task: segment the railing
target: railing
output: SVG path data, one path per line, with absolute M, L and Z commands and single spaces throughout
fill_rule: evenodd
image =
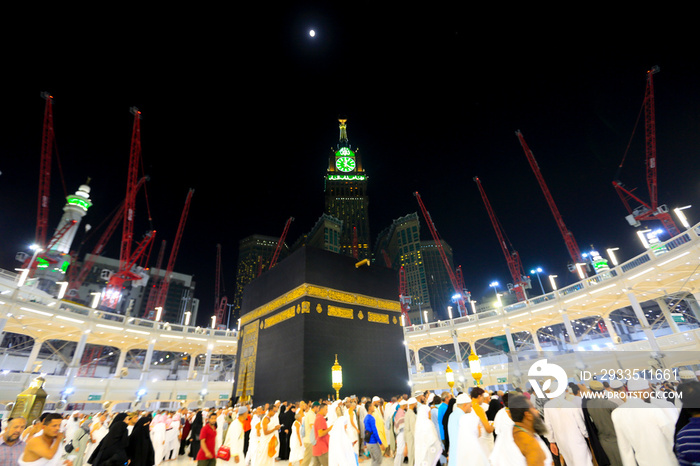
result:
M 0 269 L 0 302 L 11 299 L 18 303 L 26 303 L 28 310 L 32 311 L 55 313 L 60 312 L 75 319 L 77 323 L 85 323 L 81 318 L 89 318 L 110 321 L 110 324 L 119 324 L 131 327 L 135 327 L 134 331 L 147 329 L 179 333 L 200 335 L 204 337 L 214 337 L 229 338 L 237 342 L 237 330 L 221 330 L 204 327 L 190 326 L 161 322 L 94 309 L 80 304 L 59 300 L 40 290 L 25 285 L 19 289 L 16 286 L 17 274 Z M 32 305 L 41 305 L 43 309 L 36 308 Z
M 561 289 L 501 308 L 492 308 L 470 315 L 446 321 L 450 327 L 489 319 L 499 318 L 510 313 L 529 309 L 533 312 L 537 311 L 539 307 L 552 302 L 556 302 L 563 297 L 594 289 L 604 282 L 617 279 L 624 279 L 629 273 L 642 266 L 661 260 L 666 261 L 670 254 L 675 253 L 691 244 L 700 244 L 700 222 L 694 226 L 678 235 L 660 244 L 658 250 L 664 250 L 663 254 L 656 255 L 650 250 L 643 253 L 605 272 L 584 279 Z M 405 327 L 404 332 L 408 334 L 428 330 L 440 324 L 432 323 L 421 324 Z M 560 307 L 565 308 L 565 304 Z

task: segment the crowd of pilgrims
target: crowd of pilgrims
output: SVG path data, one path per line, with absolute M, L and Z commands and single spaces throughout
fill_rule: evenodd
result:
M 0 442 L 0 465 L 41 466 L 116 466 L 157 466 L 185 455 L 198 466 L 233 464 L 244 466 L 270 466 L 281 461 L 286 466 L 352 466 L 363 462 L 401 466 L 506 466 L 555 465 L 592 466 L 645 465 L 664 466 L 700 464 L 700 383 L 693 372 L 692 377 L 675 384 L 653 385 L 643 379 L 609 383 L 570 384 L 564 395 L 550 400 L 536 398 L 531 391 L 489 392 L 475 386 L 466 394 L 416 392 L 412 397 L 406 394 L 386 400 L 379 397 L 293 402 L 282 401 L 255 407 L 252 403 L 226 408 L 169 411 L 85 414 L 77 411 L 65 416 L 46 412 L 28 428 L 21 418 L 6 420 Z

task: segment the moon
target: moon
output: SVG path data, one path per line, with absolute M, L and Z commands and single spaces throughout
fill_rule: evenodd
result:
M 309 29 L 309 36 L 311 37 L 315 37 L 316 33 L 315 34 L 315 30 L 311 29 L 310 31 Z

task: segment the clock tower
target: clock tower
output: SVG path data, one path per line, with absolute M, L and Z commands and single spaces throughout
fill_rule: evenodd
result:
M 337 218 L 343 222 L 340 240 L 340 252 L 345 255 L 354 256 L 359 260 L 371 258 L 368 210 L 367 183 L 368 177 L 363 168 L 358 149 L 352 149 L 349 143 L 347 135 L 346 119 L 339 119 L 340 137 L 336 148 L 332 148 L 329 160 L 329 164 L 325 180 L 325 213 Z

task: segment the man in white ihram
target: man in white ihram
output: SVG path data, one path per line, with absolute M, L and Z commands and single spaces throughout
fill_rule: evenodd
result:
M 627 393 L 622 394 L 625 402 L 611 413 L 611 418 L 615 429 L 622 462 L 624 466 L 648 466 L 655 465 L 676 466 L 678 462 L 673 451 L 675 426 L 676 420 L 669 415 L 670 410 L 660 406 L 656 403 L 650 403 L 644 400 L 650 398 L 652 390 L 648 381 L 642 378 L 637 380 L 628 380 L 627 385 Z
M 244 406 L 240 406 L 237 411 L 237 417 L 232 422 L 228 430 L 224 445 L 230 448 L 230 461 L 236 464 L 243 462 L 245 458 L 244 451 L 244 428 L 243 423 L 247 415 L 248 409 Z
M 544 404 L 544 422 L 549 432 L 546 436 L 550 442 L 550 449 L 554 455 L 561 455 L 568 466 L 592 466 L 592 456 L 587 442 L 588 433 L 586 428 L 582 410 L 574 403 L 565 399 L 565 393 L 567 386 L 567 377 L 565 371 L 556 364 L 548 364 L 545 358 L 534 363 L 528 371 L 529 376 L 550 377 L 554 379 L 547 379 L 541 387 L 537 382 L 531 379 L 530 381 L 537 397 L 542 399 L 546 396 L 552 399 Z M 543 393 L 551 384 L 554 391 L 547 394 Z

